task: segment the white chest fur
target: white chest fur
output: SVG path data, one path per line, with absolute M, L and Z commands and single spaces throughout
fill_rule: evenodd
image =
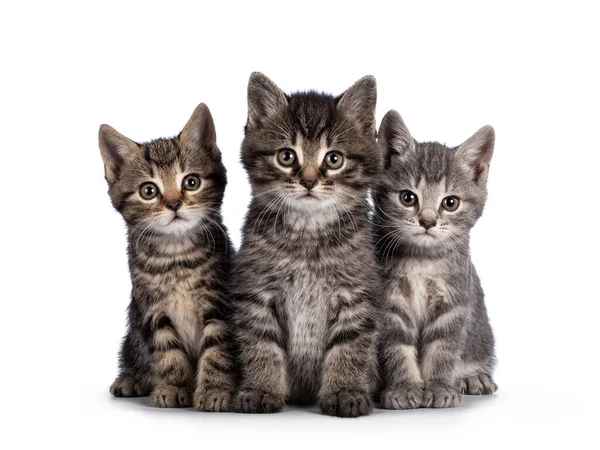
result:
M 289 353 L 299 356 L 303 359 L 318 359 L 323 346 L 326 323 L 326 307 L 327 301 L 324 283 L 314 274 L 308 273 L 294 275 L 294 280 L 286 290 L 286 297 L 285 308 L 289 330 Z
M 186 349 L 194 356 L 199 349 L 199 344 L 202 334 L 202 323 L 201 319 L 204 313 L 205 303 L 194 287 L 194 282 L 197 278 L 191 273 L 189 277 L 179 277 L 171 275 L 165 276 L 152 276 L 147 279 L 147 286 L 155 292 L 157 299 L 150 307 L 149 313 L 153 320 L 157 320 L 164 316 L 168 317 L 172 322 L 178 335 Z
M 424 261 L 413 259 L 404 259 L 397 267 L 394 274 L 394 278 L 397 282 L 392 293 L 393 296 L 397 302 L 401 303 L 403 308 L 407 311 L 416 319 L 416 323 L 421 323 L 427 316 L 428 310 L 437 302 L 443 301 L 447 300 L 449 287 L 446 284 L 442 275 L 447 272 L 448 268 L 446 261 Z
M 285 300 L 284 305 L 286 317 L 288 336 L 287 344 L 288 370 L 290 385 L 290 395 L 293 401 L 304 401 L 308 399 L 314 400 L 320 384 L 320 377 L 325 349 L 325 338 L 327 330 L 328 311 L 334 294 L 332 287 L 325 282 L 323 275 L 306 270 L 298 270 L 291 279 L 285 290 L 284 296 Z
M 193 294 L 191 290 L 180 287 L 173 290 L 171 294 L 165 298 L 165 308 L 185 346 L 193 353 L 199 349 L 199 344 L 202 333 L 202 327 L 201 322 L 202 312 L 200 303 L 198 298 Z

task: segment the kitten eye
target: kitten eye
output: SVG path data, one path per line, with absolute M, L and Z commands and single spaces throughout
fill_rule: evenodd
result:
M 445 198 L 444 198 L 442 202 L 442 206 L 444 210 L 451 211 L 455 211 L 458 209 L 459 205 L 460 202 L 458 198 L 454 196 L 449 196 Z
M 329 152 L 325 157 L 325 163 L 329 169 L 338 169 L 343 165 L 343 161 L 344 161 L 343 157 L 340 153 L 336 152 Z
M 201 182 L 199 177 L 196 175 L 188 175 L 183 179 L 182 184 L 183 189 L 190 191 L 192 191 L 197 190 L 200 186 Z
M 283 149 L 278 152 L 277 159 L 279 163 L 280 164 L 285 167 L 289 167 L 293 165 L 296 161 L 296 154 L 293 149 L 289 149 L 285 148 L 287 149 Z
M 406 190 L 400 192 L 400 199 L 403 205 L 408 206 L 413 206 L 416 204 L 417 200 L 417 196 L 413 192 Z
M 158 189 L 156 185 L 154 183 L 148 182 L 149 183 L 144 183 L 140 188 L 139 193 L 142 198 L 146 200 L 150 200 L 156 197 L 158 193 Z

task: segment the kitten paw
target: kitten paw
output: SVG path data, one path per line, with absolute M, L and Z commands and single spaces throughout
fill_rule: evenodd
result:
M 459 390 L 462 394 L 473 395 L 490 395 L 497 391 L 497 385 L 493 380 L 490 375 L 483 373 L 462 379 L 459 384 Z
M 159 385 L 153 389 L 150 395 L 152 406 L 160 408 L 172 408 L 187 407 L 192 406 L 187 388 L 170 385 Z
M 414 386 L 408 386 L 404 388 L 397 388 L 388 390 L 383 393 L 381 399 L 381 404 L 382 408 L 387 409 L 399 410 L 400 409 L 413 409 L 418 408 L 422 405 L 424 397 L 424 392 L 422 388 Z
M 116 397 L 134 397 L 147 396 L 149 393 L 149 389 L 143 384 L 132 377 L 123 375 L 116 378 L 109 390 L 112 395 Z
M 285 401 L 283 397 L 260 390 L 249 389 L 247 390 L 240 391 L 236 399 L 235 409 L 240 412 L 245 413 L 274 413 L 279 411 L 284 407 Z
M 355 417 L 367 415 L 372 411 L 372 397 L 365 392 L 348 390 L 341 390 L 339 392 L 322 396 L 319 402 L 322 412 L 327 415 L 342 417 Z
M 434 408 L 444 408 L 455 407 L 460 404 L 461 398 L 457 390 L 450 386 L 436 382 L 435 384 L 431 384 L 425 387 L 422 406 Z
M 194 407 L 202 411 L 211 412 L 226 412 L 230 410 L 231 398 L 231 391 L 214 389 L 208 391 L 197 389 L 194 395 Z

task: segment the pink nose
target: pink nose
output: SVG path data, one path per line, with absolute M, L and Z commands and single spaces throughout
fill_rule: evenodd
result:
M 427 230 L 435 226 L 436 224 L 436 220 L 430 220 L 420 219 L 419 222 L 419 224 L 425 228 Z
M 299 181 L 299 183 L 307 189 L 309 190 L 316 186 L 317 182 L 317 179 L 313 177 L 302 177 Z
M 181 201 L 178 199 L 174 199 L 176 200 L 171 200 L 167 202 L 166 207 L 171 210 L 173 211 L 177 211 L 181 206 Z
M 434 209 L 430 207 L 426 207 L 420 212 L 419 217 L 419 224 L 427 230 L 435 226 L 437 222 L 437 214 Z

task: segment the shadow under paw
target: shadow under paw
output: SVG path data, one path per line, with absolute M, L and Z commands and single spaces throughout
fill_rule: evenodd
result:
M 480 374 L 465 378 L 460 381 L 459 385 L 459 389 L 462 394 L 473 395 L 490 395 L 497 391 L 497 386 L 489 374 Z
M 403 388 L 395 388 L 384 391 L 381 397 L 381 407 L 385 409 L 401 410 L 406 409 L 414 409 L 418 408 L 423 404 L 424 392 L 422 388 L 408 386 Z
M 205 391 L 203 390 L 197 389 L 194 395 L 194 407 L 202 411 L 211 412 L 228 412 L 231 408 L 231 400 L 232 396 L 230 391 L 214 389 Z
M 138 381 L 132 377 L 123 375 L 116 378 L 109 390 L 112 395 L 116 397 L 136 397 L 147 396 L 149 393 L 149 388 L 142 383 Z
M 423 406 L 429 408 L 446 408 L 455 407 L 460 404 L 461 398 L 457 390 L 452 387 L 451 386 L 439 383 L 434 384 L 431 384 L 425 387 L 422 407 Z
M 355 417 L 367 415 L 372 411 L 372 401 L 371 396 L 367 393 L 362 391 L 342 390 L 338 392 L 322 396 L 319 402 L 320 408 L 324 414 L 339 417 Z
M 251 389 L 252 390 L 243 390 L 238 393 L 235 404 L 235 409 L 240 412 L 245 413 L 274 413 L 279 411 L 284 407 L 285 401 L 283 397 L 263 391 Z
M 152 406 L 160 408 L 174 408 L 187 407 L 191 406 L 190 396 L 187 388 L 171 385 L 159 385 L 153 389 L 150 395 Z

